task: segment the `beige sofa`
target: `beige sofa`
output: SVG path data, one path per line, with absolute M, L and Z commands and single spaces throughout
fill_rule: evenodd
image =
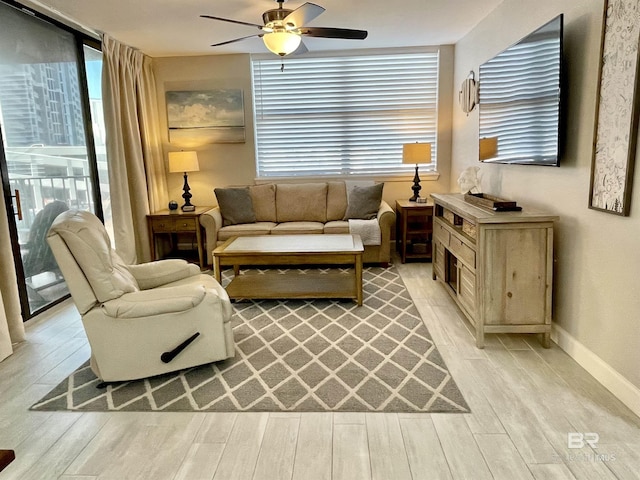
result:
M 255 222 L 223 225 L 223 215 L 219 206 L 201 215 L 200 222 L 206 231 L 207 261 L 212 265 L 212 250 L 230 238 L 236 236 L 304 234 L 341 234 L 350 233 L 349 220 L 343 220 L 348 206 L 347 184 L 343 181 L 331 181 L 319 183 L 304 183 L 262 184 L 248 187 L 255 216 Z M 376 217 L 380 230 L 380 241 L 378 245 L 365 245 L 363 259 L 364 263 L 376 263 L 387 265 L 390 261 L 390 241 L 391 231 L 395 221 L 395 213 L 385 201 L 381 201 Z

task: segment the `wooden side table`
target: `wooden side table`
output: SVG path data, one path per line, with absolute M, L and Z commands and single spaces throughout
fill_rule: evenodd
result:
M 431 260 L 432 256 L 433 211 L 433 203 L 418 203 L 405 200 L 398 200 L 396 203 L 396 247 L 401 257 L 401 262 L 405 263 L 407 259 Z
M 179 210 L 171 211 L 166 209 L 147 215 L 151 252 L 151 256 L 153 260 L 171 257 L 176 258 L 182 258 L 192 261 L 196 259 L 187 250 L 178 250 L 178 243 L 181 236 L 191 235 L 196 237 L 197 260 L 202 270 L 207 269 L 205 246 L 205 235 L 204 230 L 200 223 L 200 215 L 214 207 L 198 207 L 192 212 L 183 212 Z

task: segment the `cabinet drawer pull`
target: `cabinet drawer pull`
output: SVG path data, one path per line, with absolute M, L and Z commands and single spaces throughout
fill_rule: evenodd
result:
M 191 231 L 195 232 L 196 228 L 196 223 L 194 220 L 184 219 L 179 219 L 175 225 L 176 230 L 181 231 Z

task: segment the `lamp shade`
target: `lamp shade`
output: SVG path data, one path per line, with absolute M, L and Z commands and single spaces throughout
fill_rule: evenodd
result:
M 498 137 L 486 137 L 479 140 L 479 160 L 482 161 L 495 157 L 497 155 L 498 145 Z
M 169 169 L 170 173 L 184 172 L 199 171 L 199 166 L 197 152 L 193 151 L 180 151 L 178 152 L 169 152 L 168 156 L 169 160 Z
M 408 164 L 431 163 L 431 143 L 413 143 L 409 144 L 403 144 L 403 163 Z
M 263 37 L 263 41 L 266 47 L 272 52 L 278 55 L 283 56 L 287 55 L 295 51 L 300 46 L 301 40 L 301 36 L 297 34 L 284 31 L 273 31 L 275 32 L 265 34 Z

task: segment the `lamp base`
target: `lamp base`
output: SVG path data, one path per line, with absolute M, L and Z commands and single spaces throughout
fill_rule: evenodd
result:
M 183 190 L 184 192 L 182 196 L 185 201 L 184 205 L 180 208 L 184 212 L 191 212 L 195 210 L 195 206 L 191 204 L 190 200 L 192 196 L 190 192 L 190 188 L 188 184 L 188 180 L 187 171 L 184 174 L 184 181 Z
M 417 202 L 420 197 L 419 193 L 421 189 L 420 183 L 420 179 L 418 173 L 418 166 L 416 163 L 415 173 L 413 181 L 414 183 L 412 187 L 411 187 L 414 193 L 414 195 L 408 200 L 413 202 Z

